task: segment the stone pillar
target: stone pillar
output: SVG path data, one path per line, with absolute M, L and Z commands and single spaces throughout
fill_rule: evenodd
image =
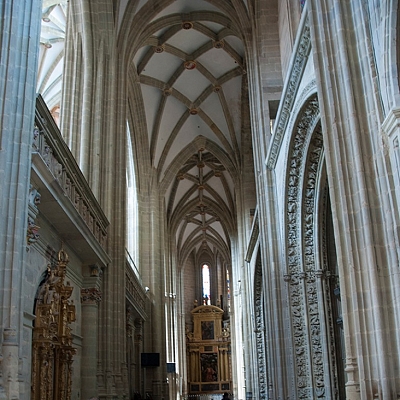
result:
M 98 393 L 97 376 L 98 354 L 98 305 L 101 300 L 101 293 L 99 289 L 99 276 L 97 267 L 91 267 L 91 277 L 86 279 L 84 283 L 85 287 L 81 289 L 82 315 L 82 359 L 81 363 L 82 395 L 82 399 L 87 399 L 93 397 L 97 397 Z
M 134 346 L 135 368 L 134 375 L 135 379 L 136 391 L 140 391 L 141 375 L 141 357 L 143 342 L 143 336 L 142 332 L 143 322 L 141 319 L 137 318 L 134 322 L 135 331 L 134 335 Z
M 307 14 L 310 20 L 310 27 L 321 117 L 325 155 L 333 217 L 343 312 L 343 326 L 345 342 L 347 382 L 346 387 L 346 399 L 353 400 L 368 398 L 392 398 L 394 393 L 398 393 L 398 357 L 392 350 L 397 334 L 390 329 L 398 309 L 393 307 L 393 299 L 398 293 L 391 293 L 389 276 L 390 260 L 390 243 L 396 234 L 392 227 L 394 222 L 388 212 L 387 176 L 390 172 L 387 168 L 381 136 L 376 134 L 380 129 L 383 110 L 375 82 L 377 74 L 375 50 L 380 50 L 381 45 L 374 48 L 371 32 L 371 19 L 366 11 L 365 2 L 358 0 L 351 1 L 311 0 L 306 3 Z
M 4 398 L 15 399 L 19 398 L 19 390 L 17 378 L 18 374 L 18 349 L 17 330 L 10 328 L 5 328 L 3 331 L 4 338 L 3 339 L 3 351 L 4 355 L 3 366 L 3 370 L 4 382 L 7 395 L 8 396 Z
M 125 171 L 126 165 L 126 81 L 129 62 L 123 51 L 119 57 L 118 50 L 125 46 L 117 47 L 113 5 L 112 1 L 99 1 L 94 8 L 89 0 L 69 1 L 68 12 L 68 21 L 65 50 L 65 66 L 63 78 L 63 90 L 61 122 L 61 131 L 76 160 L 109 221 L 107 252 L 112 256 L 112 262 L 104 271 L 102 279 L 102 289 L 107 295 L 107 301 L 100 303 L 100 313 L 102 324 L 100 335 L 98 382 L 100 386 L 99 396 L 111 398 L 127 396 L 126 369 L 126 343 L 125 318 L 120 317 L 125 314 L 125 240 L 120 239 L 126 237 L 126 217 L 125 213 L 126 191 Z
M 5 392 L 8 399 L 21 398 L 19 386 L 22 382 L 18 376 L 19 360 L 18 348 L 22 334 L 22 322 L 23 314 L 21 297 L 26 249 L 27 213 L 27 204 L 30 168 L 30 152 L 33 128 L 35 103 L 35 87 L 40 31 L 41 0 L 26 0 L 16 1 L 6 0 L 1 2 L 0 13 L 0 29 L 1 33 L 0 58 L 0 119 L 1 123 L 0 138 L 0 180 L 1 184 L 0 203 L 0 223 L 2 230 L 0 241 L 0 326 L 3 330 L 0 334 L 0 354 L 2 354 L 3 381 L 0 385 L 0 396 Z

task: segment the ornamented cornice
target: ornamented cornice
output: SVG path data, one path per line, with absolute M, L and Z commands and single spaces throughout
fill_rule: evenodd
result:
M 283 91 L 282 96 L 283 101 L 280 105 L 275 123 L 275 130 L 267 158 L 266 162 L 267 168 L 272 169 L 274 168 L 279 154 L 285 132 L 293 107 L 293 106 L 308 58 L 311 50 L 310 29 L 308 18 L 305 18 L 303 23 L 302 32 L 295 53 L 294 59 L 292 60 L 290 74 Z
M 206 313 L 204 314 L 210 313 L 223 314 L 224 312 L 222 309 L 216 306 L 210 305 L 200 305 L 191 311 L 192 314 Z

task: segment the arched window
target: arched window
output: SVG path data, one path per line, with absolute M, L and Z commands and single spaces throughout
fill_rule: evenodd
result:
M 137 260 L 137 234 L 138 220 L 137 197 L 135 174 L 134 162 L 130 130 L 127 122 L 127 167 L 126 171 L 127 189 L 126 193 L 127 195 L 127 222 L 126 245 L 128 259 L 130 264 L 136 273 L 138 273 L 135 260 Z
M 211 304 L 211 300 L 210 289 L 211 288 L 210 281 L 210 269 L 208 265 L 207 264 L 203 264 L 202 269 L 202 285 L 203 291 L 202 289 L 203 299 L 203 304 L 205 305 L 209 305 Z

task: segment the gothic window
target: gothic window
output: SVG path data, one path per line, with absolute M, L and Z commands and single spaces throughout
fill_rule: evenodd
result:
M 138 220 L 137 197 L 134 161 L 130 129 L 127 123 L 127 167 L 126 171 L 127 189 L 127 228 L 126 247 L 128 260 L 135 273 L 139 273 L 135 261 L 137 258 L 137 245 L 138 237 L 137 232 Z
M 206 305 L 210 305 L 211 303 L 211 295 L 210 290 L 211 292 L 210 277 L 210 269 L 208 265 L 207 264 L 203 264 L 202 269 L 202 288 L 203 304 Z

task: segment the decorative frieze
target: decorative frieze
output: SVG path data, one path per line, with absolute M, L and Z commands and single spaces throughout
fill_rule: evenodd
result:
M 81 303 L 86 305 L 91 304 L 95 304 L 97 305 L 102 299 L 102 294 L 100 290 L 97 288 L 94 287 L 90 288 L 82 288 L 81 291 Z
M 316 171 L 317 165 L 313 165 L 317 158 L 309 157 L 309 169 L 304 165 L 307 153 L 307 144 L 319 118 L 319 109 L 317 97 L 313 96 L 307 103 L 296 127 L 291 145 L 287 183 L 288 188 L 287 193 L 287 254 L 288 268 L 287 275 L 290 275 L 289 290 L 295 361 L 297 373 L 297 395 L 299 399 L 312 399 L 315 395 L 319 398 L 324 398 L 324 384 L 323 365 L 321 355 L 321 333 L 315 282 L 315 275 L 309 272 L 315 271 L 314 260 L 314 239 L 313 224 Z M 305 196 L 302 200 L 303 188 L 300 183 L 305 180 Z M 304 177 L 305 167 L 307 172 Z M 304 220 L 304 225 L 300 222 Z

